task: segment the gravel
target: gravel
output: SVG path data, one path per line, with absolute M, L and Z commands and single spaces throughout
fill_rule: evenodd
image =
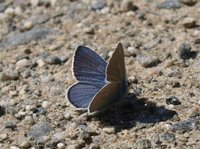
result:
M 164 9 L 162 8 L 167 9 L 177 9 L 181 7 L 181 5 L 179 1 L 180 0 L 165 0 L 165 1 L 159 4 L 158 7 L 159 8 L 161 8 Z
M 199 125 L 200 119 L 199 99 L 200 95 L 200 58 L 199 53 L 200 47 L 199 14 L 200 2 L 195 0 L 161 0 L 157 1 L 149 0 L 136 1 L 130 0 L 113 1 L 109 0 L 82 0 L 78 1 L 72 0 L 68 1 L 60 0 L 33 0 L 29 1 L 23 0 L 14 0 L 4 1 L 0 0 L 0 119 L 0 148 L 4 149 L 35 148 L 81 149 L 126 148 L 198 148 L 200 143 L 199 139 L 200 129 Z M 72 58 L 74 51 L 78 45 L 87 45 L 108 61 L 113 52 L 114 48 L 119 41 L 124 47 L 127 77 L 130 85 L 128 96 L 123 100 L 95 116 L 88 116 L 85 112 L 78 111 L 68 103 L 65 97 L 65 91 L 74 81 L 71 71 Z
M 38 28 L 37 30 L 37 28 L 23 33 L 17 33 L 13 35 L 9 35 L 9 37 L 8 37 L 3 41 L 2 42 L 1 44 L 0 42 L 0 48 L 3 49 L 18 45 L 23 44 L 25 44 L 32 41 L 44 38 L 48 35 L 52 34 L 54 31 L 50 29 L 42 28 Z

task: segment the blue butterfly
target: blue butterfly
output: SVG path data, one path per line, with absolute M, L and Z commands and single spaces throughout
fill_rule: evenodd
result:
M 119 43 L 116 48 L 112 56 L 107 64 L 105 60 L 89 48 L 84 46 L 78 46 L 74 54 L 72 66 L 72 71 L 73 75 L 77 81 L 77 82 L 71 85 L 66 92 L 66 96 L 69 102 L 78 109 L 87 110 L 89 114 L 95 113 L 103 110 L 124 97 L 128 90 L 128 83 L 126 77 L 126 73 L 123 48 L 121 43 Z

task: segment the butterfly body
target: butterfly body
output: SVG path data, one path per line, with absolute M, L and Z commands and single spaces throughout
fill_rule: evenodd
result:
M 76 50 L 74 56 L 72 68 L 72 71 L 77 82 L 69 87 L 66 94 L 68 101 L 74 106 L 79 109 L 88 110 L 88 113 L 98 112 L 106 108 L 116 102 L 117 100 L 122 99 L 128 90 L 128 84 L 126 78 L 126 73 L 124 59 L 124 53 L 122 45 L 119 43 L 112 56 L 108 64 L 107 64 L 105 60 L 103 59 L 93 51 L 87 47 L 83 46 L 79 46 Z

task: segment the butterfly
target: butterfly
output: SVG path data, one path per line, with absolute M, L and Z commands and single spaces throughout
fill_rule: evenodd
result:
M 66 92 L 66 97 L 71 104 L 78 109 L 87 110 L 89 114 L 96 113 L 105 109 L 115 103 L 120 99 L 122 99 L 127 94 L 128 88 L 128 82 L 126 77 L 126 73 L 124 55 L 124 51 L 121 43 L 118 44 L 110 59 L 108 63 L 101 57 L 91 49 L 85 46 L 78 46 L 74 54 L 72 64 L 72 73 L 76 81 L 76 82 L 69 87 Z

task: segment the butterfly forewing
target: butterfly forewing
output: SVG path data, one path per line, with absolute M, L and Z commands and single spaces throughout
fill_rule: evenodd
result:
M 103 59 L 93 51 L 87 47 L 83 46 L 78 46 L 78 47 L 75 52 L 72 70 L 73 68 L 74 75 L 78 81 L 95 83 L 96 82 L 104 82 L 105 80 L 105 71 L 107 64 L 104 59 Z
M 110 82 L 121 82 L 121 84 L 124 80 L 125 82 L 126 77 L 126 73 L 124 57 L 124 51 L 121 43 L 119 43 L 112 56 L 107 67 L 106 74 L 106 79 Z

